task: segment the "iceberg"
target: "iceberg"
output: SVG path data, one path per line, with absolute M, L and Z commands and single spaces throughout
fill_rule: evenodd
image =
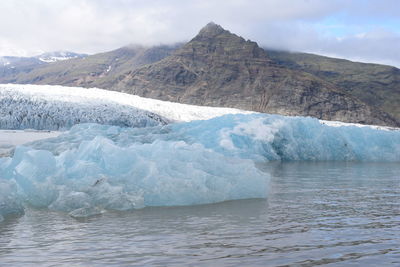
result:
M 156 127 L 138 128 L 126 128 L 94 124 L 83 124 L 72 127 L 70 131 L 55 138 L 35 142 L 29 145 L 36 149 L 42 149 L 50 151 L 54 154 L 59 154 L 64 151 L 76 148 L 84 141 L 92 140 L 97 137 L 101 137 L 111 140 L 118 146 L 124 147 L 133 144 L 147 144 L 159 141 L 182 141 L 188 144 L 200 144 L 205 148 L 228 157 L 247 159 L 262 162 L 276 160 L 288 161 L 293 160 L 320 161 L 334 160 L 347 161 L 400 161 L 400 130 L 382 130 L 369 127 L 361 127 L 349 125 L 337 126 L 330 126 L 322 123 L 317 119 L 306 117 L 291 117 L 278 115 L 260 114 L 238 114 L 236 115 L 226 115 L 208 120 L 203 120 L 165 125 Z
M 316 161 L 386 161 L 395 162 L 400 161 L 400 130 L 381 129 L 367 126 L 363 127 L 347 124 L 331 126 L 322 123 L 317 119 L 309 117 L 295 117 L 265 114 L 253 114 L 247 115 L 240 114 L 236 115 L 228 115 L 205 121 L 196 121 L 185 123 L 169 125 L 163 129 L 171 127 L 173 135 L 179 135 L 192 142 L 198 142 L 225 155 L 262 161 L 280 160 L 287 161 L 295 160 Z
M 21 146 L 17 146 L 12 157 L 0 158 L 0 215 L 4 216 L 11 213 L 20 213 L 26 205 L 66 212 L 75 217 L 89 216 L 111 210 L 132 210 L 150 206 L 194 205 L 249 198 L 265 198 L 267 193 L 269 174 L 257 168 L 257 163 L 278 160 L 324 161 L 329 160 L 352 161 L 385 161 L 400 162 L 400 131 L 376 129 L 369 127 L 347 126 L 334 127 L 321 123 L 318 119 L 262 114 L 237 114 L 223 116 L 211 119 L 141 128 L 134 128 L 94 124 L 80 124 L 56 137 L 37 141 Z
M 107 137 L 97 136 L 91 140 L 83 141 L 75 148 L 68 149 L 56 155 L 46 150 L 39 150 L 22 146 L 16 148 L 13 158 L 4 158 L 0 160 L 1 180 L 14 183 L 18 186 L 17 195 L 8 201 L 20 201 L 34 207 L 68 212 L 73 216 L 91 215 L 107 210 L 130 210 L 150 206 L 169 206 L 214 203 L 233 199 L 252 198 L 262 198 L 266 196 L 267 175 L 256 168 L 253 161 L 228 157 L 209 149 L 200 144 L 189 144 L 183 141 L 169 141 L 159 140 L 149 143 L 132 143 L 128 146 L 120 146 Z

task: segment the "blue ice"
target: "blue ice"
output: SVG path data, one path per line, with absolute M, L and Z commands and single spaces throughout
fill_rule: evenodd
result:
M 27 205 L 35 207 L 67 212 L 76 217 L 98 214 L 108 210 L 130 210 L 151 206 L 169 206 L 214 203 L 228 200 L 266 197 L 269 175 L 257 168 L 255 163 L 276 160 L 307 160 L 317 161 L 334 160 L 357 161 L 400 161 L 400 131 L 379 130 L 366 127 L 347 126 L 343 127 L 332 127 L 321 124 L 317 119 L 261 114 L 250 115 L 227 115 L 205 121 L 198 121 L 143 128 L 131 128 L 93 124 L 83 124 L 77 125 L 58 137 L 39 141 L 16 148 L 12 158 L 0 158 L 0 215 L 23 212 L 23 206 Z

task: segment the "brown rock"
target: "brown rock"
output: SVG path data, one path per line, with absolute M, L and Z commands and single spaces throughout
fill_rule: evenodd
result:
M 242 38 L 225 30 L 219 25 L 210 23 L 201 30 L 198 35 L 170 56 L 158 62 L 142 67 L 119 76 L 112 87 L 115 90 L 147 97 L 190 104 L 214 106 L 232 107 L 262 112 L 289 115 L 311 116 L 322 119 L 371 124 L 398 126 L 399 122 L 384 112 L 370 106 L 346 93 L 341 91 L 332 84 L 313 75 L 299 70 L 292 70 L 276 64 L 269 58 L 267 53 L 254 42 Z

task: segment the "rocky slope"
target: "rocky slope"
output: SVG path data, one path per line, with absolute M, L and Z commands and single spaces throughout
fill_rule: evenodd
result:
M 41 65 L 46 64 L 46 63 L 42 61 L 35 57 L 19 57 L 9 56 L 0 57 L 0 81 L 4 83 L 11 82 L 16 79 L 17 76 L 22 73 L 27 73 L 31 71 Z
M 18 76 L 11 79 L 8 77 L 0 77 L 0 83 L 10 82 L 13 83 L 27 83 L 40 84 L 63 85 L 90 87 L 98 87 L 108 89 L 113 86 L 110 83 L 115 77 L 140 66 L 158 61 L 168 56 L 176 49 L 175 45 L 171 46 L 158 46 L 154 47 L 132 46 L 123 47 L 109 52 L 101 53 L 82 58 L 77 58 L 53 63 L 40 66 L 27 73 L 22 73 Z
M 309 73 L 284 67 L 276 63 L 254 42 L 246 40 L 227 31 L 218 25 L 210 23 L 200 31 L 196 37 L 179 49 L 172 55 L 156 63 L 144 66 L 119 76 L 114 80 L 112 89 L 147 97 L 192 104 L 231 107 L 277 114 L 311 116 L 328 120 L 398 126 L 399 122 L 386 113 L 376 108 L 372 107 L 344 92 L 333 84 L 325 81 Z
M 66 51 L 56 51 L 54 52 L 50 52 L 44 53 L 40 55 L 32 57 L 20 57 L 8 56 L 0 57 L 0 82 L 4 83 L 15 82 L 19 77 L 31 72 L 39 68 L 49 65 L 47 64 L 75 58 L 84 58 L 88 55 L 84 54 L 80 54 L 72 52 Z
M 292 53 L 284 51 L 279 51 L 267 50 L 269 57 L 282 66 L 287 68 L 305 71 L 332 83 L 337 87 L 370 105 L 379 108 L 393 116 L 399 121 L 400 119 L 400 69 L 390 66 L 354 62 L 347 60 L 327 57 L 304 53 Z

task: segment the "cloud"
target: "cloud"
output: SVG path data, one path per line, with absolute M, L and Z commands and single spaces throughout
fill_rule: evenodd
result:
M 262 45 L 300 51 L 315 52 L 343 57 L 352 57 L 365 61 L 390 62 L 400 67 L 400 59 L 394 52 L 394 48 L 399 45 L 400 32 L 400 11 L 397 0 L 335 0 L 331 1 L 319 0 L 235 0 L 227 1 L 205 0 L 189 0 L 185 1 L 175 0 L 164 1 L 160 0 L 147 1 L 143 0 L 60 0 L 56 1 L 38 0 L 1 0 L 0 5 L 0 55 L 34 55 L 43 51 L 68 50 L 79 52 L 93 53 L 110 50 L 132 43 L 147 44 L 171 43 L 190 40 L 208 21 L 213 21 L 238 34 L 256 41 Z
M 400 43 L 400 35 L 378 28 L 366 33 L 363 33 L 351 36 L 347 36 L 344 38 L 327 42 L 319 48 L 315 47 L 315 52 L 328 55 L 347 58 L 355 61 L 370 62 L 392 65 L 400 67 L 400 54 L 398 50 Z
M 297 52 L 306 52 L 329 56 L 333 57 L 344 58 L 355 61 L 385 64 L 400 67 L 400 54 L 398 50 L 400 43 L 400 34 L 377 27 L 365 32 L 361 32 L 353 34 L 349 34 L 339 37 L 335 35 L 324 35 L 310 25 L 302 23 L 289 23 L 287 24 L 271 24 L 263 30 L 264 34 L 259 37 L 259 44 L 264 47 L 281 50 L 287 50 Z M 259 35 L 257 32 L 254 36 Z

